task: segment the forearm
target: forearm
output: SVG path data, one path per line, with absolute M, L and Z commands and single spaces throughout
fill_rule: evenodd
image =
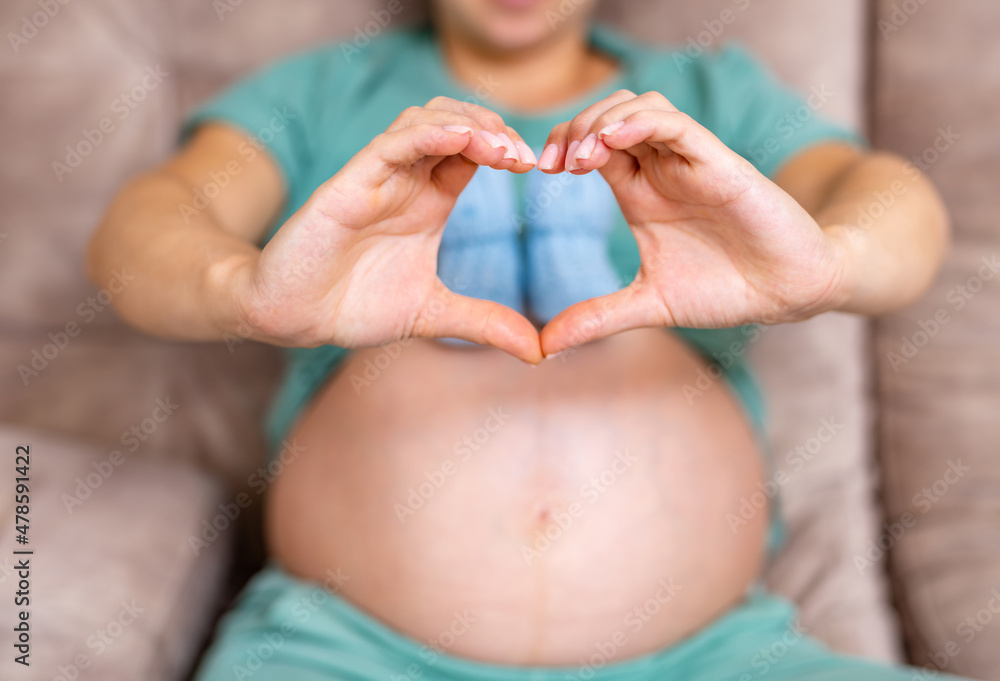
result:
M 926 291 L 936 274 L 946 250 L 949 236 L 949 222 L 943 203 L 931 183 L 918 169 L 893 155 L 879 153 L 860 157 L 843 172 L 814 213 L 814 218 L 846 255 L 841 295 L 837 297 L 837 309 L 848 312 L 876 315 L 899 309 L 914 301 Z
M 113 305 L 124 320 L 142 330 L 161 337 L 180 340 L 220 341 L 228 334 L 247 336 L 246 322 L 242 318 L 233 281 L 258 257 L 259 249 L 252 244 L 219 228 L 208 210 L 182 213 L 180 205 L 190 203 L 190 193 L 181 185 L 162 175 L 152 175 L 133 181 L 115 200 L 91 242 L 88 254 L 88 274 L 96 286 L 105 286 L 117 269 L 134 278 L 113 298 Z

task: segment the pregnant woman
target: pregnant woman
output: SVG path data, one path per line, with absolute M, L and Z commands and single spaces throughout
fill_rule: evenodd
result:
M 266 520 L 271 563 L 248 586 L 221 625 L 197 679 L 351 680 L 430 679 L 560 680 L 908 679 L 912 673 L 835 655 L 797 629 L 793 607 L 756 584 L 764 559 L 781 541 L 774 512 L 742 517 L 739 505 L 768 473 L 758 396 L 742 356 L 760 324 L 800 320 L 831 309 L 879 315 L 919 297 L 937 270 L 947 239 L 947 218 L 927 179 L 892 155 L 866 153 L 854 135 L 825 123 L 738 48 L 698 57 L 647 49 L 588 22 L 595 2 L 546 0 L 435 0 L 429 27 L 387 33 L 366 46 L 332 45 L 279 62 L 208 103 L 189 120 L 177 156 L 123 189 L 93 240 L 88 267 L 97 282 L 125 263 L 137 280 L 115 301 L 122 316 L 139 328 L 168 338 L 198 340 L 248 338 L 288 348 L 288 371 L 267 426 L 282 471 L 269 490 Z M 898 197 L 879 219 L 858 224 L 877 192 Z M 227 184 L 207 204 L 191 198 L 223 175 Z

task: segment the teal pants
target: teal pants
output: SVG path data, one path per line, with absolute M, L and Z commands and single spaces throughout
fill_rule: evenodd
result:
M 195 681 L 508 681 L 792 681 L 921 681 L 925 679 L 956 680 L 929 670 L 887 667 L 836 654 L 803 633 L 796 625 L 794 607 L 784 599 L 758 592 L 697 634 L 663 651 L 623 661 L 614 660 L 614 644 L 595 645 L 592 655 L 576 667 L 527 668 L 486 664 L 461 659 L 427 647 L 390 629 L 336 595 L 336 574 L 325 586 L 299 580 L 276 568 L 269 568 L 258 574 L 243 592 L 234 610 L 225 616 Z

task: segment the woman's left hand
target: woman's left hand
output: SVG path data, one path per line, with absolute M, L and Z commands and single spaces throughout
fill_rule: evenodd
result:
M 610 185 L 637 242 L 642 262 L 634 282 L 619 292 L 575 304 L 552 319 L 541 333 L 542 350 L 546 356 L 576 345 L 637 327 L 670 327 L 722 328 L 751 323 L 775 323 L 800 320 L 837 307 L 844 301 L 847 249 L 833 238 L 794 199 L 689 116 L 678 111 L 662 94 L 651 92 L 639 96 L 621 90 L 553 129 L 538 166 L 542 171 L 582 173 L 599 170 Z

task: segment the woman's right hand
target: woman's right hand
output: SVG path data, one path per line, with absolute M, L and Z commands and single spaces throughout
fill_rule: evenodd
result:
M 306 347 L 328 344 L 351 348 L 374 346 L 410 337 L 453 337 L 494 346 L 530 363 L 542 360 L 536 328 L 518 312 L 497 303 L 463 296 L 450 292 L 437 276 L 437 254 L 444 227 L 458 197 L 480 165 L 521 173 L 529 170 L 537 163 L 530 149 L 498 115 L 478 105 L 438 97 L 425 106 L 406 109 L 386 131 L 374 139 L 318 190 L 277 232 L 255 260 L 236 273 L 237 308 L 253 329 L 253 337 L 280 345 Z

